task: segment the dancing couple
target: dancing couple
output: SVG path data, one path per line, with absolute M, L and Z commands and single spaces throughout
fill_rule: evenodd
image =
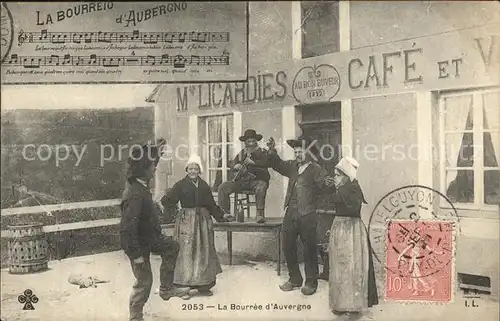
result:
M 287 140 L 287 144 L 294 149 L 295 160 L 282 161 L 277 154 L 274 141 L 271 137 L 268 142 L 270 166 L 279 173 L 289 178 L 285 202 L 285 214 L 283 224 L 283 237 L 285 256 L 290 279 L 280 286 L 280 290 L 288 292 L 300 288 L 303 295 L 311 295 L 316 292 L 318 284 L 318 265 L 317 232 L 318 215 L 316 211 L 319 195 L 332 192 L 336 210 L 335 217 L 329 233 L 329 298 L 330 308 L 333 313 L 351 318 L 357 318 L 362 310 L 378 304 L 378 298 L 371 250 L 365 226 L 361 219 L 361 205 L 366 202 L 356 177 L 359 163 L 351 157 L 342 158 L 335 168 L 334 177 L 326 176 L 317 161 L 320 156 L 318 147 L 312 139 L 302 136 L 296 139 Z M 304 247 L 305 283 L 299 268 L 297 256 L 297 239 L 299 235 Z
M 150 295 L 153 281 L 150 259 L 150 253 L 160 254 L 162 260 L 160 268 L 160 285 L 159 296 L 166 301 L 173 297 L 190 298 L 194 289 L 199 295 L 212 296 L 211 288 L 216 284 L 216 275 L 222 272 L 215 248 L 212 216 L 219 222 L 230 220 L 222 211 L 216 204 L 208 184 L 199 176 L 203 168 L 200 158 L 195 155 L 189 158 L 185 168 L 187 175 L 173 186 L 160 200 L 166 211 L 175 211 L 179 202 L 182 208 L 176 221 L 174 238 L 167 237 L 162 234 L 159 218 L 160 214 L 153 200 L 148 184 L 153 178 L 161 153 L 159 146 L 145 145 L 133 150 L 128 161 L 127 181 L 120 206 L 122 214 L 121 221 L 121 240 L 122 248 L 129 259 L 136 282 L 129 300 L 129 321 L 143 321 L 143 308 Z

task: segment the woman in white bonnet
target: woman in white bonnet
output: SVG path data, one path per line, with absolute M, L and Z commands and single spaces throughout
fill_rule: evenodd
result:
M 188 287 L 192 289 L 197 289 L 200 295 L 208 296 L 212 295 L 211 289 L 216 283 L 216 275 L 222 272 L 221 266 L 215 249 L 212 216 L 219 222 L 227 221 L 222 211 L 215 202 L 210 187 L 200 176 L 203 169 L 200 157 L 196 155 L 190 155 L 185 168 L 187 175 L 175 184 L 166 194 L 161 201 L 166 211 L 175 211 L 180 201 L 181 209 L 177 216 L 175 226 L 175 238 L 179 242 L 180 248 L 176 264 L 174 276 L 174 284 L 181 287 Z M 187 294 L 182 299 L 189 299 L 191 295 Z
M 362 310 L 378 304 L 378 298 L 371 250 L 365 225 L 361 219 L 361 205 L 366 202 L 362 191 L 356 178 L 359 163 L 352 157 L 345 157 L 336 165 L 334 182 L 335 188 L 334 200 L 336 208 L 336 212 L 330 232 L 329 249 L 329 302 L 331 311 L 337 315 L 345 315 L 351 318 L 357 318 Z

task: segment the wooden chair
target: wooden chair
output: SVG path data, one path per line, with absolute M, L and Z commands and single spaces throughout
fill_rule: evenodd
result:
M 254 191 L 249 190 L 245 190 L 243 191 L 235 192 L 234 195 L 234 200 L 233 209 L 234 215 L 236 215 L 238 210 L 238 208 L 240 205 L 247 214 L 247 218 L 250 218 L 250 210 L 251 206 L 256 206 L 255 195 Z M 252 202 L 251 196 L 253 196 L 253 200 Z

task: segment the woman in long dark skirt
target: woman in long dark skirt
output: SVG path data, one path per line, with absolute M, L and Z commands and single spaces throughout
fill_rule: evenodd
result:
M 174 285 L 197 289 L 199 294 L 207 296 L 213 295 L 210 289 L 216 284 L 216 275 L 222 272 L 221 266 L 215 249 L 212 216 L 219 222 L 227 221 L 222 211 L 216 204 L 209 186 L 199 175 L 203 169 L 199 156 L 192 155 L 186 165 L 187 175 L 175 184 L 171 190 L 162 198 L 161 202 L 166 211 L 174 211 L 180 201 L 181 209 L 177 216 L 175 226 L 175 238 L 181 247 L 177 259 L 174 277 Z M 190 294 L 182 296 L 183 299 L 190 299 Z
M 329 251 L 329 305 L 332 312 L 337 315 L 345 315 L 351 318 L 357 318 L 362 310 L 378 304 L 378 299 L 372 255 L 366 228 L 361 219 L 360 213 L 362 204 L 366 202 L 362 191 L 356 179 L 356 173 L 359 166 L 356 160 L 350 157 L 345 157 L 335 167 L 335 193 L 334 200 L 336 207 L 336 212 L 330 232 Z

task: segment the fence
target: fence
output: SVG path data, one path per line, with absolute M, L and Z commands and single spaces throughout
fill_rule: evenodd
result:
M 6 267 L 8 263 L 8 238 L 11 232 L 6 228 L 10 225 L 29 224 L 37 222 L 44 224 L 43 230 L 47 235 L 49 246 L 49 259 L 62 259 L 74 256 L 86 255 L 118 250 L 120 249 L 119 234 L 119 226 L 121 214 L 119 209 L 120 199 L 104 200 L 35 206 L 3 209 L 1 211 L 1 224 L 2 228 L 0 232 L 1 242 L 1 248 L 0 252 L 2 267 Z
M 10 235 L 7 225 L 30 224 L 36 222 L 44 224 L 43 230 L 47 235 L 49 246 L 49 259 L 63 259 L 68 257 L 100 253 L 119 249 L 119 226 L 120 220 L 119 199 L 106 200 L 50 205 L 3 209 L 1 211 L 1 256 L 2 268 L 8 265 L 8 244 L 7 239 Z

